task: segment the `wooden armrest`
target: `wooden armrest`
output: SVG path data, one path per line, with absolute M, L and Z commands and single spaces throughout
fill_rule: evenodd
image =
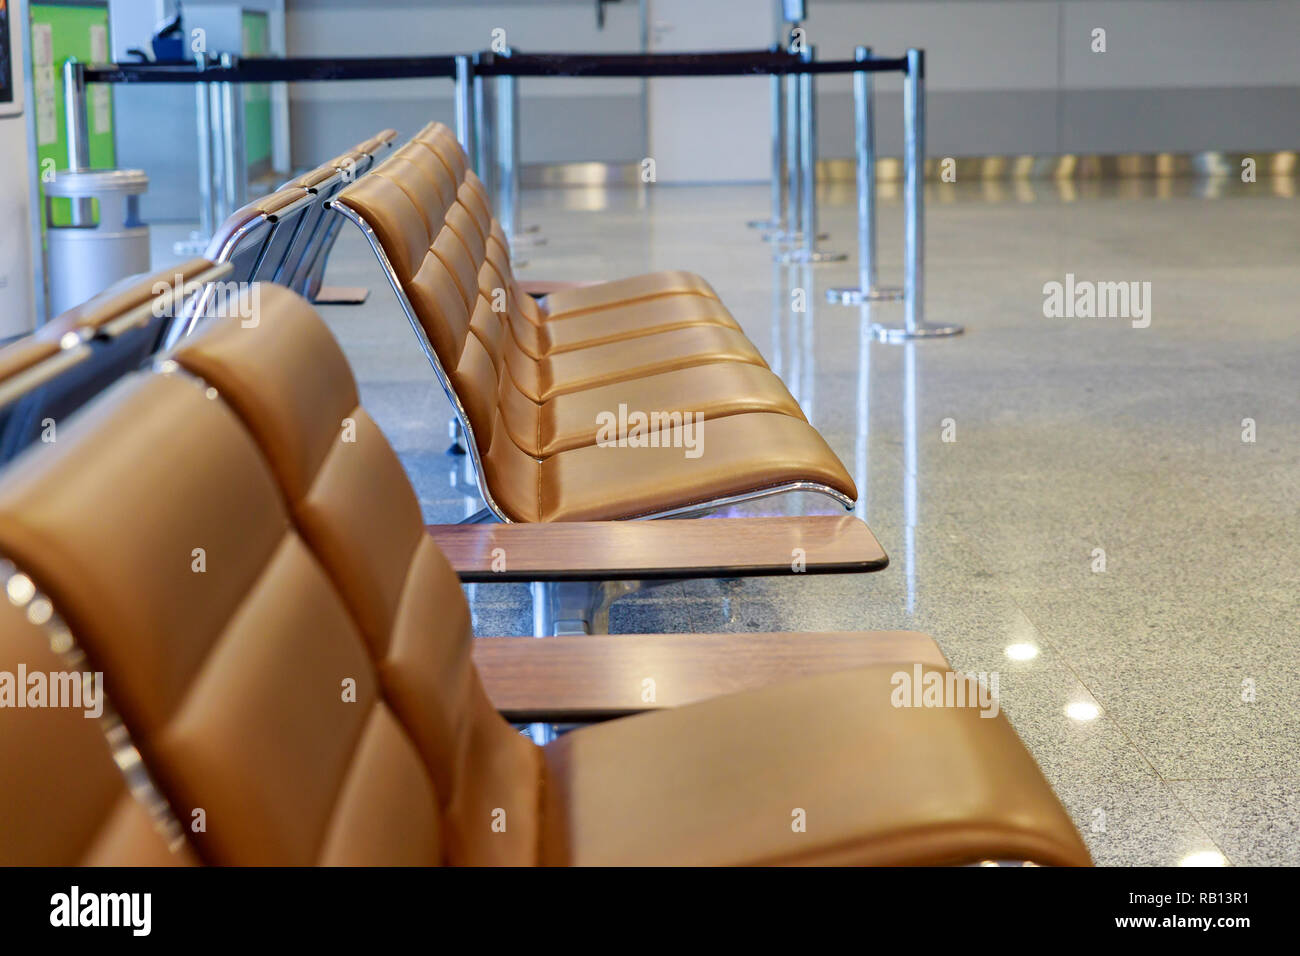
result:
M 879 571 L 887 566 L 888 558 L 866 523 L 847 514 L 740 518 L 707 518 L 636 521 L 431 525 L 426 529 L 464 582 L 645 580 L 740 577 L 804 573 L 811 574 Z
M 522 280 L 517 278 L 516 284 L 520 291 L 536 298 L 540 298 L 557 291 L 599 284 L 597 281 Z
M 519 637 L 483 637 L 472 641 L 474 661 L 490 699 L 507 720 L 514 722 L 580 722 L 606 719 L 654 709 L 677 706 L 721 695 L 766 686 L 784 680 L 883 663 L 948 665 L 932 637 L 916 632 L 861 632 L 787 633 L 713 634 L 591 635 L 537 638 Z

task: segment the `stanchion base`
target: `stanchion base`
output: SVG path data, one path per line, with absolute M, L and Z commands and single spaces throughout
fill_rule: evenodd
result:
M 904 326 L 873 324 L 871 330 L 874 336 L 881 341 L 892 344 L 896 344 L 920 338 L 934 338 L 958 335 L 964 332 L 963 325 L 923 322 L 913 329 L 909 329 Z
M 776 261 L 787 263 L 805 263 L 814 264 L 843 261 L 847 259 L 847 253 L 815 250 L 811 252 L 802 249 L 795 249 L 782 253 L 778 253 L 775 257 Z
M 510 237 L 510 244 L 512 249 L 516 247 L 534 247 L 546 245 L 548 241 L 546 237 L 535 234 L 516 234 Z
M 858 305 L 868 302 L 895 301 L 903 299 L 903 292 L 902 288 L 880 287 L 875 287 L 865 290 L 858 287 L 836 287 L 825 290 L 827 301 L 834 304 L 847 305 Z
M 536 233 L 540 231 L 540 224 L 528 224 L 520 227 L 520 233 Z
M 782 243 L 799 244 L 803 242 L 803 235 L 799 232 L 774 232 L 770 233 L 766 233 L 761 237 L 763 241 L 775 243 Z M 818 241 L 829 239 L 829 233 L 821 233 L 816 236 Z

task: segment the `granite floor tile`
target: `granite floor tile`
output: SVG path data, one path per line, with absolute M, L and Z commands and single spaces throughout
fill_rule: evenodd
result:
M 1300 776 L 1227 780 L 1173 781 L 1168 785 L 1234 864 L 1250 866 L 1300 866 Z

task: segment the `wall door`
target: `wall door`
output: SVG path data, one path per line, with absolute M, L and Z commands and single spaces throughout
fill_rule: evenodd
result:
M 648 155 L 655 160 L 656 181 L 669 183 L 766 181 L 771 174 L 770 88 L 768 77 L 668 77 L 648 79 Z M 647 41 L 650 52 L 693 52 L 727 49 L 767 49 L 775 38 L 775 0 L 647 0 Z

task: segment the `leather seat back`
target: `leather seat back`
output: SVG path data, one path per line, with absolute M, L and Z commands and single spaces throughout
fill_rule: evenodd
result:
M 340 200 L 360 213 L 377 233 L 432 348 L 466 410 L 480 454 L 487 458 L 495 444 L 501 468 L 521 450 L 510 440 L 513 450 L 498 440 L 501 414 L 530 415 L 521 408 L 502 409 L 497 399 L 511 368 L 535 362 L 540 353 L 534 328 L 527 326 L 522 346 L 510 322 L 520 322 L 517 290 L 509 273 L 508 255 L 493 247 L 492 233 L 500 230 L 488 211 L 481 185 L 466 168 L 464 154 L 447 128 L 433 123 L 374 172 L 384 182 L 375 184 L 373 175 L 340 193 Z M 511 423 L 520 428 L 536 430 L 536 409 L 531 420 Z
M 536 790 L 541 773 L 538 752 L 500 718 L 485 694 L 470 657 L 471 620 L 457 577 L 425 532 L 417 498 L 394 451 L 359 402 L 354 379 L 342 353 L 326 326 L 304 300 L 278 287 L 264 286 L 260 293 L 261 315 L 253 328 L 217 321 L 185 343 L 173 356 L 180 365 L 211 384 L 243 420 L 268 459 L 285 496 L 294 525 L 330 575 L 365 639 L 386 695 L 423 756 L 442 799 L 449 853 L 456 862 L 532 862 Z M 484 827 L 498 807 L 513 821 L 505 835 Z
M 51 612 L 47 598 L 7 562 L 0 562 L 0 583 L 9 599 L 0 601 L 0 673 L 14 682 L 0 691 L 5 700 L 0 715 L 0 766 L 4 767 L 6 785 L 0 788 L 0 866 L 60 865 L 162 866 L 191 864 L 197 862 L 174 819 L 164 811 L 155 815 L 128 791 L 105 732 L 113 715 L 96 704 L 93 676 L 77 658 L 64 622 Z M 128 760 L 130 741 L 117 736 L 118 752 Z M 21 708 L 14 694 L 24 697 Z
M 214 263 L 198 258 L 148 274 L 131 276 L 116 283 L 84 303 L 57 316 L 30 335 L 0 350 L 0 463 L 6 463 L 35 442 L 55 440 L 67 418 L 122 377 L 139 368 L 158 350 L 172 320 L 194 301 L 198 277 L 213 273 Z M 179 300 L 173 301 L 177 287 L 181 288 Z M 133 314 L 129 324 L 122 319 Z
M 192 837 L 203 859 L 220 864 L 437 863 L 446 856 L 435 785 L 418 749 L 385 700 L 376 671 L 350 611 L 286 512 L 283 493 L 251 436 L 214 390 L 188 375 L 144 373 L 122 382 L 70 426 L 59 442 L 21 460 L 0 480 L 0 549 L 49 596 L 104 681 L 134 741 L 179 820 L 205 822 Z

